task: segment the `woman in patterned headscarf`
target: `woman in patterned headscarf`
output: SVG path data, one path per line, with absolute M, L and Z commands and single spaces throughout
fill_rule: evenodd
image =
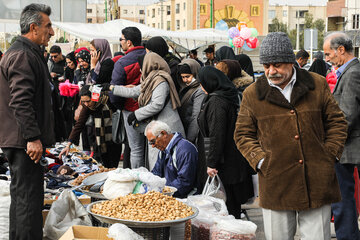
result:
M 88 80 L 88 76 L 90 73 L 90 65 L 91 57 L 89 51 L 83 50 L 81 50 L 77 55 L 76 57 L 79 64 L 77 69 L 75 72 L 75 76 L 76 80 L 73 82 L 77 83 L 82 86 L 82 85 L 87 84 L 91 84 L 91 81 Z

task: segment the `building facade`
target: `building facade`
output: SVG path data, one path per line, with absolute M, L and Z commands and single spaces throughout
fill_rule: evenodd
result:
M 143 24 L 145 24 L 146 12 L 146 6 L 142 5 L 120 5 L 119 8 L 119 15 L 121 19 L 125 19 L 130 21 L 137 22 Z
M 169 0 L 165 1 L 160 1 L 154 4 L 146 6 L 146 13 L 145 24 L 150 27 L 166 30 L 177 31 L 184 31 L 193 29 L 192 0 Z
M 246 23 L 248 27 L 255 27 L 258 31 L 260 35 L 266 35 L 268 32 L 268 26 L 267 22 L 268 8 L 269 0 L 244 0 L 240 1 L 226 0 L 193 0 L 193 11 L 192 15 L 196 17 L 199 12 L 199 18 L 194 17 L 193 28 L 212 28 L 224 29 L 236 26 L 237 22 L 242 22 Z
M 86 22 L 89 23 L 104 23 L 106 19 L 105 12 L 106 14 L 105 5 L 106 4 L 88 4 L 87 7 L 86 14 L 87 12 Z
M 345 6 L 345 0 L 329 0 L 327 3 L 327 31 L 342 31 L 344 30 L 345 22 L 345 18 L 347 14 L 347 12 Z
M 313 16 L 314 21 L 318 19 L 323 19 L 326 23 L 327 11 L 327 6 L 300 6 L 278 5 L 270 5 L 268 15 L 268 21 L 269 25 L 275 17 L 282 23 L 286 24 L 288 30 L 296 29 L 298 24 L 300 26 L 300 30 L 304 30 L 305 16 L 307 13 Z

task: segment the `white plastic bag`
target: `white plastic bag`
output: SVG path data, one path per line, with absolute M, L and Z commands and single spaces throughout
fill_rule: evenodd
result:
M 225 189 L 218 175 L 214 176 L 216 177 L 212 177 L 208 176 L 206 183 L 203 190 L 202 195 L 205 195 L 210 196 L 224 200 L 225 203 L 226 201 L 226 194 Z
M 44 239 L 55 240 L 59 239 L 68 229 L 71 226 L 76 225 L 80 225 L 91 226 L 92 224 L 90 219 L 86 210 L 76 196 L 71 190 L 66 189 L 62 192 L 57 201 L 54 202 L 51 207 L 45 222 L 44 229 Z
M 144 238 L 140 236 L 132 230 L 125 225 L 124 224 L 116 223 L 111 226 L 110 227 L 108 231 L 108 235 L 106 235 L 110 238 L 112 238 L 115 240 L 125 240 L 123 239 L 130 240 L 144 240 Z
M 154 173 L 148 172 L 143 172 L 139 174 L 139 181 L 140 181 L 146 184 L 148 189 L 147 190 L 147 191 L 151 191 L 153 190 L 158 192 L 162 192 L 163 188 L 164 188 L 166 183 L 166 179 L 153 174 Z
M 212 226 L 210 230 L 211 234 L 211 240 L 229 239 L 240 240 L 249 240 L 256 239 L 255 234 L 257 227 L 253 222 L 236 219 L 235 219 L 220 218 L 215 220 L 215 224 Z
M 129 169 L 117 169 L 117 170 L 110 172 L 109 171 L 108 177 L 104 184 L 103 189 L 103 195 L 107 198 L 111 200 L 121 196 L 124 196 L 132 192 L 136 184 L 137 176 L 137 174 Z
M 202 195 L 192 195 L 194 196 L 189 196 L 187 199 L 187 204 L 197 207 L 199 209 L 199 213 L 205 212 L 206 213 L 211 213 L 222 216 L 226 216 L 228 215 L 228 211 L 225 203 L 222 199 L 216 198 L 210 196 Z
M 0 240 L 8 240 L 9 238 L 9 212 L 11 200 L 10 193 L 10 181 L 8 181 L 0 180 Z

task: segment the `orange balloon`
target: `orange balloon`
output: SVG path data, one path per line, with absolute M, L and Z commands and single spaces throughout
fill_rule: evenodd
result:
M 247 27 L 247 26 L 246 22 L 238 22 L 236 26 L 239 30 L 240 32 L 243 28 Z

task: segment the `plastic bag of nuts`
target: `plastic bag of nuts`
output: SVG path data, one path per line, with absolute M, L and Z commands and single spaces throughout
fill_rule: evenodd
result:
M 237 219 L 227 219 L 223 218 L 223 219 L 218 220 L 217 219 L 215 224 L 211 226 L 210 233 L 211 235 L 209 239 L 214 240 L 225 240 L 229 239 L 236 240 L 255 240 L 256 238 L 255 234 L 257 226 L 253 223 L 249 221 L 245 221 Z
M 212 214 L 208 214 L 203 212 L 200 212 L 198 216 L 195 218 L 191 220 L 191 239 L 208 240 L 210 239 L 210 230 L 211 226 L 215 223 L 214 218 L 216 218 L 216 216 Z

